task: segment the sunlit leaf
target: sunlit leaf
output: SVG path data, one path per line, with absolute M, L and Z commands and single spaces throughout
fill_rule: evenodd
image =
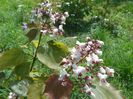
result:
M 43 80 L 38 80 L 36 81 L 35 81 L 29 86 L 28 97 L 26 98 L 31 99 L 47 99 L 45 95 L 43 95 L 43 92 L 45 87 L 44 82 Z
M 46 95 L 50 98 L 48 99 L 69 99 L 72 89 L 73 86 L 71 80 L 70 82 L 69 78 L 66 78 L 64 82 L 63 80 L 63 82 L 58 80 L 59 75 L 58 77 L 58 75 L 53 75 L 50 77 L 49 78 L 46 82 L 46 85 L 44 93 Z
M 22 63 L 18 65 L 15 67 L 14 71 L 18 76 L 23 77 L 27 77 L 29 75 L 30 69 L 30 62 L 24 62 L 26 63 Z
M 33 40 L 32 42 L 35 47 L 36 49 L 39 43 L 39 41 L 37 40 Z
M 63 58 L 69 54 L 69 51 L 67 46 L 62 42 L 57 41 L 53 40 L 51 40 L 46 43 L 48 43 L 49 51 L 51 51 L 55 60 L 57 61 L 55 62 L 60 62 L 62 59 Z
M 36 28 L 32 28 L 34 29 L 30 29 L 26 35 L 29 39 L 29 41 L 33 41 L 31 40 L 35 39 L 35 37 L 36 37 L 38 33 L 38 29 Z
M 58 43 L 56 47 L 55 45 L 51 46 L 51 45 L 43 47 L 40 47 L 38 51 L 37 56 L 39 60 L 40 61 L 45 65 L 49 67 L 49 68 L 56 69 L 60 69 L 59 64 L 63 58 L 67 56 L 68 54 L 68 49 L 66 45 L 64 49 L 62 49 L 61 45 L 60 47 Z
M 11 86 L 11 89 L 17 94 L 21 96 L 27 96 L 29 86 L 29 82 L 26 78 L 25 80 L 22 80 L 17 82 Z
M 17 65 L 22 63 L 27 59 L 26 55 L 23 51 L 23 50 L 18 48 L 14 48 L 9 50 L 5 52 L 4 52 L 0 58 L 0 70 L 2 70 L 8 68 L 8 67 Z

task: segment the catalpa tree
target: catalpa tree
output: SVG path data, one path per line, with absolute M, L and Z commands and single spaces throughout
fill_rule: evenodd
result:
M 107 97 L 112 97 L 116 99 L 123 99 L 116 90 L 111 87 L 107 80 L 108 77 L 114 77 L 115 70 L 110 67 L 105 66 L 103 59 L 101 59 L 102 52 L 101 49 L 104 44 L 103 41 L 91 39 L 90 37 L 86 37 L 86 42 L 80 42 L 78 40 L 73 48 L 69 48 L 63 43 L 54 39 L 59 36 L 63 36 L 64 32 L 63 27 L 66 23 L 65 22 L 68 16 L 69 18 L 69 13 L 67 12 L 62 13 L 53 11 L 52 7 L 55 6 L 48 1 L 44 1 L 46 2 L 39 3 L 38 6 L 31 11 L 31 18 L 29 23 L 23 23 L 23 30 L 25 31 L 28 38 L 28 42 L 24 45 L 19 48 L 13 48 L 2 53 L 0 57 L 0 66 L 1 74 L 5 75 L 7 70 L 9 72 L 8 77 L 4 77 L 1 83 L 2 86 L 10 88 L 10 92 L 8 98 L 9 99 L 17 99 L 21 98 L 32 99 L 70 99 L 71 94 L 74 86 L 78 86 L 80 88 L 80 92 L 87 94 L 89 99 L 89 97 L 96 99 L 107 99 Z M 44 36 L 50 36 L 54 40 L 49 40 L 45 46 L 41 44 L 42 38 Z M 37 68 L 36 65 L 38 65 L 36 61 L 42 64 L 42 65 L 45 70 L 40 72 L 42 68 Z M 31 47 L 33 44 L 33 54 L 29 52 Z M 38 37 L 38 40 L 34 40 Z M 51 73 L 49 74 L 45 72 Z

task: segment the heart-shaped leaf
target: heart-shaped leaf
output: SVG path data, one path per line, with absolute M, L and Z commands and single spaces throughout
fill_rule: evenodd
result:
M 117 90 L 113 87 L 111 85 L 107 87 L 105 86 L 99 86 L 98 82 L 97 84 L 96 82 L 96 88 L 94 89 L 93 90 L 95 94 L 95 97 L 92 97 L 92 99 L 123 99 L 123 98 L 118 90 Z
M 30 62 L 24 62 L 26 63 L 22 63 L 16 66 L 14 70 L 15 73 L 19 76 L 23 78 L 28 76 L 30 71 Z
M 67 46 L 65 46 L 62 42 L 61 45 L 59 46 L 59 44 L 56 45 L 49 45 L 49 46 L 41 47 L 38 50 L 37 56 L 40 62 L 41 61 L 44 65 L 48 66 L 49 68 L 52 68 L 52 69 L 60 69 L 59 64 L 62 61 L 63 57 L 66 57 L 68 55 L 68 49 Z M 60 47 L 60 46 L 63 46 L 63 48 L 65 48 L 65 49 L 62 49 L 62 47 Z
M 26 55 L 23 51 L 22 49 L 18 48 L 14 48 L 9 50 L 5 52 L 4 52 L 0 58 L 0 70 L 2 70 L 8 68 L 8 67 L 17 65 L 22 63 L 26 61 L 27 60 L 27 56 Z
M 59 76 L 57 75 L 52 75 L 52 77 L 51 75 L 47 81 L 46 80 L 46 85 L 44 93 L 46 95 L 50 98 L 48 99 L 69 99 L 73 86 L 72 83 L 69 78 L 66 77 L 64 81 L 62 81 L 58 80 Z
M 39 60 L 40 61 L 45 65 L 49 67 L 50 68 L 55 69 L 59 69 L 59 65 L 55 60 L 53 56 L 52 52 L 49 51 L 49 48 L 45 47 L 40 47 L 38 50 L 37 56 Z

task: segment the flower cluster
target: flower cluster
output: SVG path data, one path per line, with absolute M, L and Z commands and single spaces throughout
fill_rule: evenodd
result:
M 59 80 L 60 80 L 64 81 L 66 77 L 69 77 L 70 75 L 71 74 L 77 76 L 79 80 L 79 82 L 83 82 L 85 83 L 81 83 L 83 87 L 82 86 L 82 91 L 90 95 L 95 96 L 95 95 L 92 91 L 92 86 L 94 78 L 94 77 L 98 77 L 100 80 L 100 84 L 104 84 L 108 85 L 108 81 L 107 83 L 106 78 L 109 76 L 114 76 L 114 70 L 108 67 L 102 66 L 98 66 L 100 65 L 104 62 L 103 61 L 100 57 L 102 54 L 101 48 L 103 44 L 105 43 L 99 40 L 94 40 L 87 37 L 87 39 L 86 43 L 82 43 L 78 41 L 76 42 L 76 46 L 71 49 L 71 55 L 70 55 L 62 60 L 61 64 L 63 68 L 60 72 Z M 79 64 L 83 62 L 87 64 L 84 65 L 82 66 Z M 95 71 L 99 69 L 99 70 L 96 74 Z
M 61 13 L 57 12 L 53 12 L 52 5 L 49 1 L 44 1 L 46 2 L 39 3 L 38 6 L 39 7 L 37 7 L 33 10 L 31 11 L 32 15 L 30 21 L 32 22 L 30 23 L 36 24 L 40 24 L 37 26 L 41 27 L 40 32 L 44 34 L 44 35 L 48 33 L 51 33 L 50 37 L 51 36 L 55 36 L 62 35 L 64 34 L 63 25 L 67 24 L 65 22 L 67 17 L 69 17 L 69 16 L 68 12 Z M 22 26 L 24 30 L 28 28 L 28 24 L 24 23 L 23 22 L 23 26 Z
M 106 79 L 107 79 L 108 76 L 114 77 L 114 69 L 112 69 L 108 67 L 100 66 L 99 71 L 97 74 L 98 77 L 100 81 L 100 85 L 105 84 L 103 85 L 109 86 L 109 84 Z

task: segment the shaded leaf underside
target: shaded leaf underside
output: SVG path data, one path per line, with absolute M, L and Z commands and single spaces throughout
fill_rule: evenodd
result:
M 5 52 L 4 52 L 0 58 L 0 70 L 6 69 L 6 68 L 20 64 L 24 62 L 25 62 L 25 61 L 27 58 L 26 54 L 24 53 L 22 49 L 18 48 L 14 48 L 9 50 Z

